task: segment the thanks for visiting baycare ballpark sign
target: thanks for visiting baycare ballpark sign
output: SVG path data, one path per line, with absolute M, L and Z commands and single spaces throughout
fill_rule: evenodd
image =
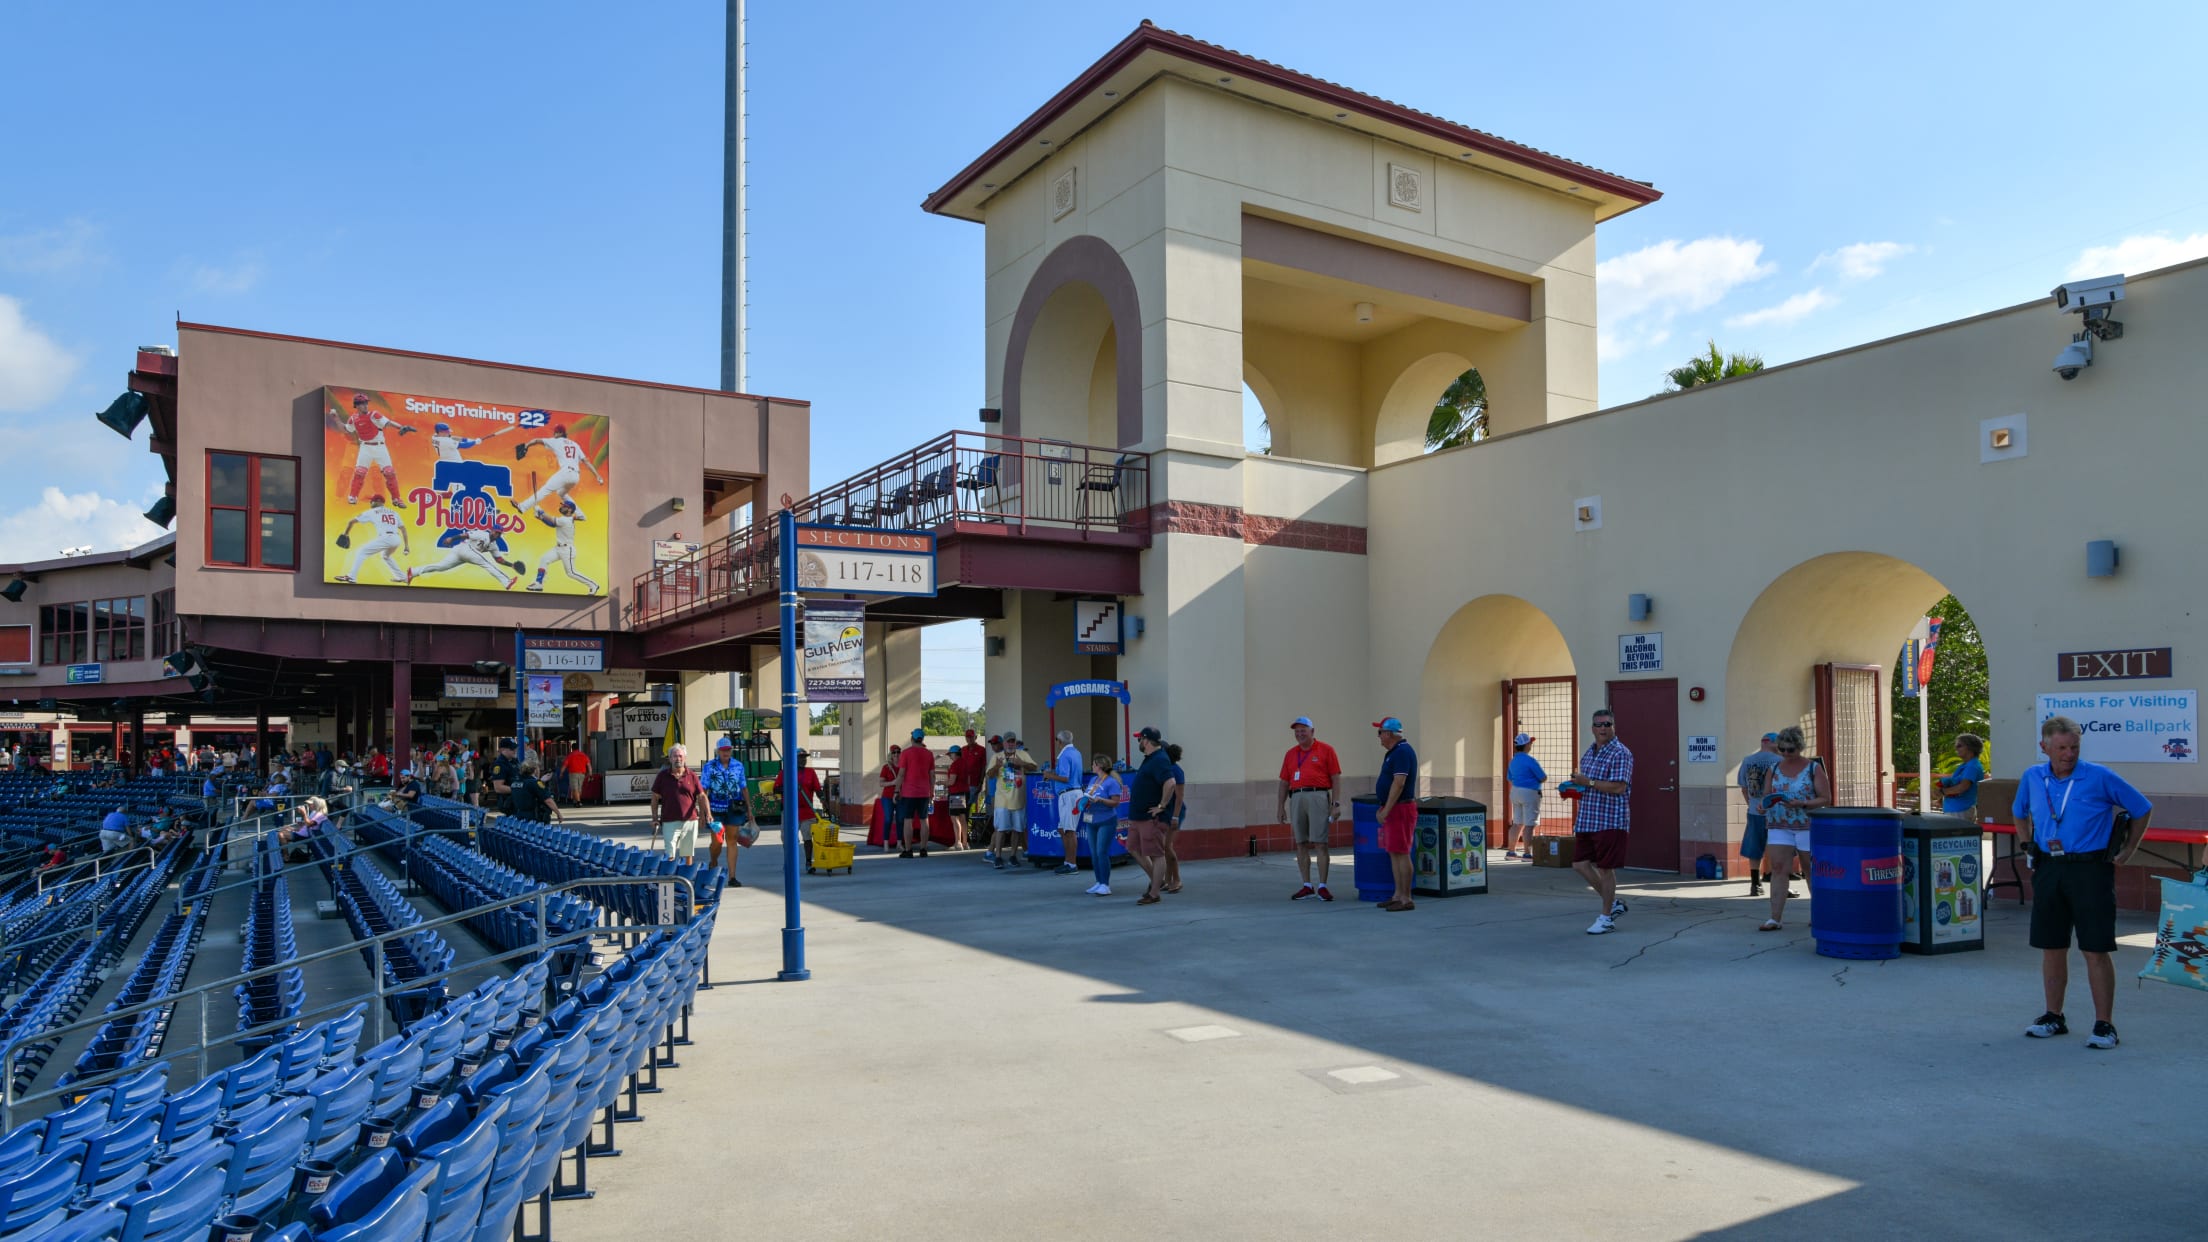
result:
M 519 589 L 559 595 L 602 596 L 608 581 L 610 427 L 606 416 L 512 406 L 457 398 L 332 386 L 324 390 L 322 574 L 325 582 L 491 591 Z
M 2093 691 L 2042 694 L 2036 698 L 2039 721 L 2060 715 L 2077 721 L 2083 730 L 2081 757 L 2097 763 L 2197 763 L 2199 744 L 2198 692 L 2187 690 Z

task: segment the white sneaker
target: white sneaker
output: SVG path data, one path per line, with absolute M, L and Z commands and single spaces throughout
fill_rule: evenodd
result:
M 1099 884 L 1092 887 L 1089 891 L 1095 895 L 1102 896 L 1107 896 L 1111 895 L 1111 891 L 1108 886 Z
M 1085 893 L 1093 895 L 1097 893 L 1100 885 L 1094 883 L 1085 890 Z
M 1614 924 L 1612 919 L 1608 914 L 1599 917 L 1587 930 L 1587 934 L 1592 935 L 1608 934 L 1614 930 Z
M 542 592 L 545 588 L 541 582 L 533 581 L 524 589 L 533 592 Z

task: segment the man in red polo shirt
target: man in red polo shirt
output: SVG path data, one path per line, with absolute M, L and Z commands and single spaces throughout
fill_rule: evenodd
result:
M 1290 726 L 1297 742 L 1287 750 L 1279 774 L 1277 819 L 1291 826 L 1302 884 L 1290 900 L 1301 900 L 1315 896 L 1330 903 L 1334 898 L 1328 887 L 1330 856 L 1330 828 L 1338 808 L 1337 786 L 1342 770 L 1335 748 L 1316 738 L 1314 722 L 1307 716 L 1298 716 Z M 1313 886 L 1312 859 L 1316 855 L 1317 883 Z
M 916 727 L 911 730 L 909 743 L 898 756 L 899 786 L 898 810 L 904 829 L 900 858 L 927 857 L 929 840 L 927 830 L 934 789 L 935 755 L 924 743 L 925 731 Z

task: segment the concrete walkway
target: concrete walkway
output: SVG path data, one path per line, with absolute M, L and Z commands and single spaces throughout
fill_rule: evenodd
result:
M 2119 956 L 2118 1051 L 2084 1050 L 2090 1007 L 2076 972 L 2067 1040 L 2025 1040 L 2041 999 L 2021 907 L 1996 903 L 1986 953 L 1855 964 L 1815 956 L 1801 904 L 1784 933 L 1762 935 L 1744 884 L 1633 879 L 1618 934 L 1587 937 L 1595 899 L 1568 873 L 1498 862 L 1494 891 L 1388 915 L 1353 900 L 1347 854 L 1336 858 L 1337 903 L 1293 902 L 1294 861 L 1279 855 L 1189 865 L 1184 894 L 1138 909 L 1139 872 L 1104 900 L 1082 895 L 1089 877 L 994 872 L 972 854 L 907 861 L 864 854 L 853 876 L 806 877 L 810 982 L 779 984 L 779 851 L 746 853 L 745 888 L 728 892 L 689 1049 L 620 1140 L 625 1156 L 591 1163 L 595 1201 L 557 1205 L 555 1230 L 570 1242 L 628 1239 L 640 1228 L 699 1238 L 1280 1238 L 1306 1231 L 1364 1237 L 2178 1236 L 2198 1230 L 2198 1207 L 2180 1167 L 2208 1103 L 2200 1061 L 2208 995 L 2131 982 L 2143 954 Z M 633 836 L 639 815 L 594 810 L 570 823 Z

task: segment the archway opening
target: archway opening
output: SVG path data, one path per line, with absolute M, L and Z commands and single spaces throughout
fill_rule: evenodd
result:
M 1899 713 L 1916 711 L 1901 680 L 1897 654 L 1919 622 L 1952 597 L 1946 586 L 1912 563 L 1876 552 L 1842 552 L 1817 557 L 1790 568 L 1766 587 L 1744 617 L 1728 655 L 1726 689 L 1726 748 L 1735 757 L 1755 750 L 1763 732 L 1793 725 L 1803 728 L 1809 752 L 1827 764 L 1840 805 L 1896 805 L 1897 785 L 1908 786 L 1917 765 L 1913 735 L 1904 759 L 1894 726 Z M 1985 685 L 1982 647 L 1957 660 L 1975 665 L 1981 690 Z M 1966 713 L 1985 720 L 1991 705 L 1981 694 Z M 1931 756 L 1935 770 L 1954 742 L 1951 733 Z M 1975 626 L 1966 640 L 1959 631 L 1954 642 L 1976 648 Z M 1736 823 L 1746 812 L 1736 805 L 1730 816 Z
M 1116 341 L 1111 314 L 1103 295 L 1091 284 L 1072 280 L 1058 287 L 1046 299 L 1029 333 L 1019 375 L 1020 435 L 1029 438 L 1105 444 L 1116 444 L 1116 413 L 1107 413 L 1105 427 L 1113 429 L 1100 439 L 1093 438 L 1100 397 L 1106 411 L 1116 411 Z M 1104 392 L 1099 393 L 1098 372 L 1105 376 Z
M 1516 596 L 1488 595 L 1467 602 L 1441 627 L 1425 659 L 1417 728 L 1421 757 L 1429 764 L 1431 791 L 1475 798 L 1488 804 L 1493 837 L 1501 835 L 1508 801 L 1502 783 L 1517 730 L 1536 736 L 1531 752 L 1550 775 L 1549 789 L 1572 770 L 1578 690 L 1575 665 L 1563 634 L 1544 611 Z M 1542 807 L 1542 823 L 1568 823 L 1567 805 L 1550 791 Z
M 1427 452 L 1428 432 L 1433 422 L 1437 404 L 1473 366 L 1470 360 L 1454 352 L 1439 352 L 1423 356 L 1404 367 L 1389 386 L 1376 412 L 1373 464 L 1377 466 L 1417 457 Z M 1484 389 L 1481 415 L 1484 421 Z

